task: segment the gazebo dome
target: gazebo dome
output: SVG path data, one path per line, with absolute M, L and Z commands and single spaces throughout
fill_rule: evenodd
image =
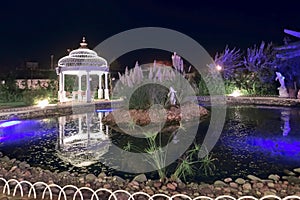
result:
M 83 38 L 82 43 L 80 43 L 80 47 L 77 49 L 72 51 L 66 56 L 62 58 L 58 61 L 58 66 L 61 67 L 101 67 L 103 71 L 108 71 L 108 67 L 107 62 L 104 58 L 98 56 L 96 52 L 92 50 L 87 48 L 87 44 L 84 37 Z

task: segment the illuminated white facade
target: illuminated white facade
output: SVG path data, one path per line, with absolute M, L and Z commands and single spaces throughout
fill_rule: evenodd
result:
M 98 56 L 96 52 L 87 48 L 87 44 L 84 37 L 82 41 L 79 48 L 70 52 L 69 55 L 62 58 L 58 61 L 58 66 L 56 69 L 57 75 L 59 75 L 59 87 L 58 98 L 60 102 L 64 102 L 72 100 L 75 101 L 84 101 L 88 103 L 92 101 L 91 88 L 90 83 L 91 79 L 90 75 L 98 75 L 99 79 L 98 90 L 98 99 L 103 99 L 103 91 L 102 86 L 103 74 L 104 76 L 104 99 L 109 99 L 108 78 L 108 74 L 109 68 L 106 60 Z M 78 91 L 72 91 L 72 99 L 66 98 L 65 83 L 65 75 L 76 75 L 78 78 Z M 86 75 L 86 90 L 82 92 L 82 77 Z

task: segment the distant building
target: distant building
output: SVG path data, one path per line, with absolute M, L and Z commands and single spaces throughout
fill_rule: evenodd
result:
M 26 69 L 33 70 L 37 70 L 39 67 L 39 63 L 37 62 L 26 62 L 25 67 Z

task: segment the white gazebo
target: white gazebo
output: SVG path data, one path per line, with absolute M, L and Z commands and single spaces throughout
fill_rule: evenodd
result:
M 81 44 L 80 42 L 80 47 L 77 49 L 72 51 L 66 56 L 62 58 L 58 61 L 58 66 L 56 69 L 57 75 L 59 75 L 59 85 L 58 98 L 60 102 L 64 102 L 72 100 L 75 101 L 84 101 L 88 103 L 92 101 L 91 88 L 91 75 L 98 75 L 99 79 L 98 84 L 98 99 L 103 99 L 103 95 L 102 80 L 104 75 L 105 84 L 104 85 L 104 99 L 109 100 L 108 78 L 108 74 L 109 68 L 106 60 L 98 56 L 96 52 L 87 48 L 87 44 L 84 37 Z M 65 75 L 76 75 L 78 78 L 78 91 L 72 91 L 72 98 L 70 99 L 66 97 L 65 84 Z M 86 75 L 86 90 L 82 92 L 82 77 Z

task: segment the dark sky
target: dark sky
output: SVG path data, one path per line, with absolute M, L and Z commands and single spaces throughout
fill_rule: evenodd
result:
M 168 28 L 176 30 L 188 35 L 197 41 L 207 49 L 209 53 L 213 54 L 217 51 L 222 51 L 227 44 L 231 47 L 246 48 L 262 41 L 273 42 L 280 45 L 284 36 L 283 29 L 288 28 L 293 30 L 300 31 L 300 0 L 291 1 L 287 0 L 278 2 L 261 0 L 219 1 L 215 0 L 179 1 L 157 0 L 153 1 L 139 0 L 126 1 L 120 0 L 71 1 L 67 0 L 37 1 L 10 1 L 1 1 L 0 14 L 0 34 L 1 38 L 0 59 L 0 71 L 8 68 L 12 69 L 25 61 L 39 61 L 43 67 L 50 66 L 50 55 L 54 54 L 56 60 L 66 54 L 66 48 L 77 48 L 82 36 L 86 36 L 90 49 L 107 38 L 122 31 L 139 27 L 151 26 Z

